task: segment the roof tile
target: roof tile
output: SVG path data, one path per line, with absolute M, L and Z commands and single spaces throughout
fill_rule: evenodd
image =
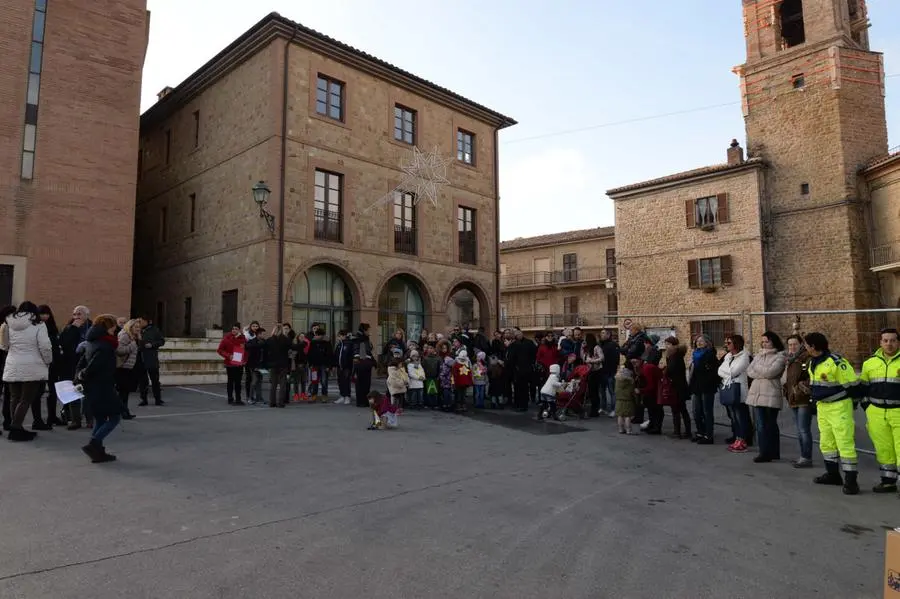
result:
M 613 237 L 615 233 L 615 227 L 600 227 L 596 228 L 577 230 L 516 239 L 500 242 L 500 251 L 506 251 L 553 244 L 568 243 L 593 239 Z
M 644 181 L 608 190 L 606 194 L 611 196 L 622 193 L 656 185 L 677 182 L 705 175 L 722 173 L 747 167 L 749 165 L 763 164 L 762 158 L 754 157 L 746 160 L 738 164 L 729 164 L 725 163 L 707 166 L 677 173 L 654 179 Z

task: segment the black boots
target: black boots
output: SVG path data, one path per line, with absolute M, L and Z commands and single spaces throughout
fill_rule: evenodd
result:
M 840 486 L 844 484 L 844 482 L 841 476 L 838 463 L 834 461 L 826 460 L 825 463 L 826 469 L 826 473 L 815 478 L 814 483 L 818 484 L 836 486 Z M 856 476 L 854 472 L 854 485 Z
M 11 428 L 8 434 L 9 441 L 18 442 L 25 442 L 32 441 L 37 435 L 37 433 L 20 428 Z
M 91 459 L 92 463 L 102 463 L 115 461 L 116 457 L 107 453 L 101 442 L 94 439 L 91 439 L 89 443 L 82 447 L 82 451 Z
M 896 493 L 898 489 L 897 484 L 897 479 L 882 477 L 880 483 L 873 488 L 873 492 L 880 494 L 892 493 Z
M 850 471 L 846 472 L 845 471 L 843 490 L 844 495 L 855 495 L 859 493 L 860 489 L 857 480 L 858 471 Z

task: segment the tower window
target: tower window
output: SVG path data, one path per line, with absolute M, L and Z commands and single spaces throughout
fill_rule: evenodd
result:
M 794 89 L 803 89 L 805 86 L 805 78 L 803 73 L 792 76 L 792 85 Z
M 855 21 L 859 16 L 859 0 L 848 0 L 849 17 L 851 21 Z
M 800 184 L 801 195 L 805 196 L 809 195 L 810 191 L 810 184 L 805 182 Z
M 805 42 L 805 29 L 804 24 L 802 0 L 784 0 L 779 9 L 780 24 L 781 26 L 782 49 L 793 47 Z

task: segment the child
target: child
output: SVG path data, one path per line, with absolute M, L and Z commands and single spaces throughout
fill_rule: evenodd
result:
M 398 424 L 399 407 L 393 404 L 391 399 L 382 395 L 376 391 L 371 391 L 367 397 L 369 406 L 372 411 L 373 419 L 372 423 L 367 430 L 380 430 L 386 428 L 396 428 Z
M 386 381 L 388 392 L 391 396 L 392 404 L 399 407 L 403 407 L 406 392 L 409 384 L 409 379 L 402 358 L 394 358 L 389 365 L 387 375 L 387 381 Z
M 423 396 L 426 377 L 422 364 L 420 362 L 420 356 L 418 351 L 412 350 L 410 353 L 410 360 L 407 366 L 407 371 L 409 383 L 408 398 L 408 404 L 410 408 L 419 410 L 423 408 Z
M 455 411 L 460 412 L 466 412 L 467 409 L 465 401 L 468 388 L 473 386 L 474 380 L 471 364 L 466 349 L 461 349 L 458 354 L 455 362 L 452 366 L 452 376 L 453 382 Z
M 476 363 L 472 366 L 473 374 L 473 384 L 474 404 L 477 409 L 484 409 L 485 405 L 485 397 L 486 387 L 488 383 L 487 368 L 485 363 L 486 355 L 483 351 L 476 354 Z
M 451 411 L 453 403 L 453 368 L 455 364 L 455 360 L 446 354 L 441 364 L 440 373 L 440 379 L 442 398 L 441 409 L 446 412 Z
M 541 399 L 539 405 L 538 416 L 538 420 L 554 416 L 556 409 L 556 399 L 557 393 L 563 389 L 563 384 L 560 379 L 560 365 L 554 364 L 549 367 L 549 375 L 547 380 L 541 389 Z
M 623 366 L 615 378 L 616 405 L 615 410 L 615 415 L 617 416 L 618 428 L 620 434 L 633 434 L 631 421 L 635 413 L 635 385 L 634 376 L 632 372 L 627 366 Z
M 440 403 L 440 387 L 439 382 L 441 370 L 441 360 L 437 355 L 435 347 L 431 345 L 426 345 L 425 350 L 425 356 L 422 362 L 422 367 L 426 378 L 424 387 L 425 401 L 424 399 L 425 406 L 431 409 L 439 407 Z
M 566 356 L 564 361 L 560 375 L 560 379 L 564 381 L 569 380 L 576 366 L 576 361 L 577 357 L 575 353 L 571 353 Z
M 488 369 L 489 379 L 488 393 L 491 398 L 491 409 L 502 409 L 505 386 L 504 371 L 504 362 L 493 356 L 490 360 L 490 364 Z

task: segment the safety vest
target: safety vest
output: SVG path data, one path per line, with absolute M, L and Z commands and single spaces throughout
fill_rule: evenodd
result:
M 878 349 L 875 354 L 864 362 L 860 378 L 862 396 L 867 403 L 883 408 L 900 408 L 900 352 L 889 358 L 885 357 L 882 349 Z
M 851 364 L 839 355 L 831 353 L 822 361 L 817 363 L 815 358 L 810 359 L 808 371 L 810 377 L 811 397 L 814 402 L 830 403 L 854 397 L 858 391 L 858 381 L 854 370 Z

